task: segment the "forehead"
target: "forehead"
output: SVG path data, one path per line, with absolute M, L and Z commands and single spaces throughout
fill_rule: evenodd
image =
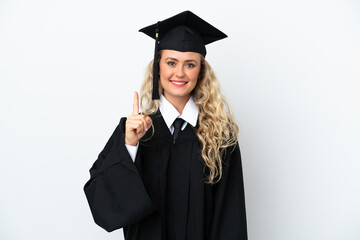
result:
M 164 59 L 168 58 L 172 58 L 176 59 L 180 61 L 191 60 L 200 61 L 201 59 L 201 54 L 194 52 L 183 52 L 172 50 L 162 50 L 161 57 Z

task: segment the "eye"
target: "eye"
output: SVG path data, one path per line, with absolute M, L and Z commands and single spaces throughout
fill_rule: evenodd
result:
M 175 62 L 174 61 L 170 61 L 166 63 L 170 66 L 175 66 Z
M 196 66 L 192 63 L 189 63 L 185 65 L 190 68 L 194 68 Z

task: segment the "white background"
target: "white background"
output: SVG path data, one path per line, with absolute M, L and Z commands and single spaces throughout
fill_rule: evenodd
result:
M 35 239 L 70 240 L 122 239 L 122 231 L 107 233 L 93 222 L 82 188 L 89 177 L 88 170 L 112 133 L 120 118 L 131 113 L 133 90 L 139 90 L 146 66 L 153 56 L 154 41 L 138 31 L 138 29 L 189 9 L 228 34 L 229 38 L 209 45 L 207 59 L 215 70 L 240 127 L 240 143 L 242 151 L 249 236 L 249 240 L 360 240 L 360 109 L 360 2 L 355 0 L 241 1 L 151 1 L 19 0 L 0 0 L 0 151 L 1 155 L 0 190 L 0 239 L 9 240 Z

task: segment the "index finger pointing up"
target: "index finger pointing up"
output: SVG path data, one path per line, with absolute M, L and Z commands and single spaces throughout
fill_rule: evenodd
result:
M 133 110 L 133 115 L 138 115 L 139 113 L 139 99 L 137 91 L 135 91 L 134 94 Z

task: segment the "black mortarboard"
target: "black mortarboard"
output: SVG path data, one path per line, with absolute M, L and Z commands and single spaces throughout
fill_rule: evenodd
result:
M 153 72 L 153 90 L 152 99 L 159 99 L 158 88 L 158 73 L 159 69 L 158 60 L 158 51 L 166 49 L 184 52 L 196 52 L 202 54 L 205 58 L 206 52 L 205 45 L 227 37 L 228 36 L 190 11 L 185 11 L 174 16 L 141 29 L 139 31 L 146 34 L 155 40 L 155 48 Z

